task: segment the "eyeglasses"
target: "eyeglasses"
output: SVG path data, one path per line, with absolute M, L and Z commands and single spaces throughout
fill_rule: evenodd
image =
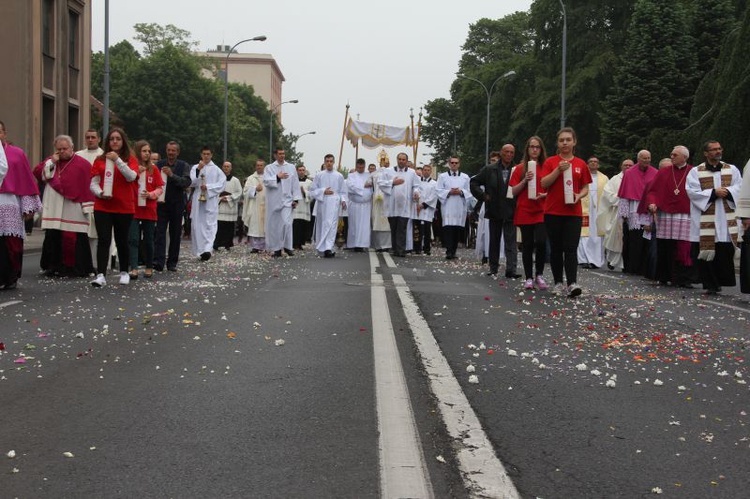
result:
M 716 147 L 708 149 L 708 152 L 715 152 L 722 151 L 724 150 L 720 147 Z

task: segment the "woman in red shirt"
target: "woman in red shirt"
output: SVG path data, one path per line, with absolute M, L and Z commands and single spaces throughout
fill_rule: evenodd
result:
M 151 149 L 148 141 L 142 140 L 135 144 L 135 155 L 139 162 L 138 168 L 139 174 L 138 180 L 133 183 L 136 188 L 136 204 L 134 216 L 130 226 L 129 241 L 130 263 L 130 279 L 138 279 L 138 264 L 141 235 L 143 239 L 144 261 L 145 266 L 144 277 L 151 278 L 153 274 L 154 246 L 154 232 L 157 219 L 157 201 L 163 190 L 164 182 L 158 168 L 151 162 Z
M 522 258 L 526 281 L 524 285 L 524 289 L 532 289 L 536 286 L 540 290 L 544 290 L 549 287 L 543 277 L 546 255 L 546 242 L 547 238 L 544 220 L 544 199 L 546 195 L 540 184 L 540 175 L 528 170 L 529 161 L 534 161 L 539 171 L 546 159 L 546 153 L 542 140 L 537 136 L 533 136 L 526 141 L 522 162 L 514 168 L 509 182 L 516 205 L 514 215 L 514 224 L 520 229 L 522 238 Z M 536 195 L 530 193 L 528 187 L 530 183 L 536 184 Z M 532 273 L 535 268 L 535 279 Z
M 129 256 L 128 237 L 131 222 L 135 209 L 135 190 L 131 183 L 137 179 L 138 161 L 132 156 L 125 132 L 119 128 L 113 128 L 107 135 L 104 145 L 104 154 L 95 159 L 91 171 L 91 191 L 96 197 L 94 207 L 95 225 L 98 233 L 97 254 L 97 276 L 91 283 L 95 288 L 106 285 L 105 275 L 108 263 L 113 229 L 120 267 L 120 284 L 126 285 L 130 281 L 128 273 Z
M 550 260 L 555 285 L 553 291 L 558 294 L 566 294 L 571 297 L 579 296 L 582 291 L 577 282 L 577 249 L 580 238 L 582 219 L 582 210 L 580 199 L 588 194 L 588 185 L 592 180 L 587 163 L 573 154 L 577 140 L 575 132 L 572 128 L 564 127 L 557 134 L 557 154 L 547 159 L 543 165 L 541 175 L 541 185 L 547 192 L 545 203 L 544 218 L 551 249 Z M 568 286 L 563 285 L 563 267 Z

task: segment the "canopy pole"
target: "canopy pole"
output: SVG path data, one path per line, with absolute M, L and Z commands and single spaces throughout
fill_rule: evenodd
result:
M 345 136 L 348 119 L 350 105 L 347 101 L 344 123 L 343 127 L 342 134 L 340 149 L 338 160 L 338 168 L 340 171 L 342 164 L 342 158 Z

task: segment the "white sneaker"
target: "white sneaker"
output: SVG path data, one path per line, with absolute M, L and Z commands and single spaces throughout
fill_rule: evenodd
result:
M 121 272 L 120 275 L 119 284 L 122 285 L 128 285 L 130 282 L 130 277 L 128 273 L 126 272 Z
M 550 293 L 556 295 L 566 295 L 568 294 L 568 290 L 566 286 L 562 283 L 557 283 L 551 288 Z
M 91 281 L 91 285 L 95 287 L 102 287 L 106 285 L 106 280 L 104 274 L 100 273 L 96 275 L 95 279 Z
M 579 296 L 582 294 L 582 288 L 578 285 L 575 282 L 568 287 L 568 296 L 572 298 Z

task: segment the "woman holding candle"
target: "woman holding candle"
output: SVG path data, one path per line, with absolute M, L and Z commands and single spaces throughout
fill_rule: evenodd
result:
M 125 132 L 119 128 L 114 128 L 107 134 L 104 146 L 104 154 L 96 158 L 92 166 L 90 189 L 96 198 L 94 208 L 95 225 L 99 236 L 97 246 L 97 276 L 91 283 L 95 288 L 106 285 L 105 275 L 109 259 L 109 253 L 113 230 L 120 268 L 120 284 L 129 284 L 130 280 L 128 272 L 129 258 L 128 236 L 136 202 L 136 191 L 131 184 L 138 178 L 138 161 L 132 156 Z
M 151 160 L 151 149 L 148 141 L 142 140 L 135 144 L 135 154 L 139 161 L 135 212 L 130 228 L 129 239 L 130 279 L 138 279 L 138 264 L 141 235 L 143 239 L 144 259 L 145 268 L 144 277 L 149 278 L 153 276 L 154 244 L 154 231 L 157 218 L 157 200 L 164 189 L 164 181 L 158 169 Z
M 549 287 L 543 277 L 546 255 L 546 244 L 547 238 L 544 220 L 544 201 L 546 194 L 540 183 L 540 177 L 537 173 L 537 168 L 541 169 L 546 159 L 546 153 L 542 140 L 537 136 L 531 136 L 526 143 L 521 163 L 514 168 L 509 182 L 516 205 L 514 216 L 514 224 L 521 230 L 522 244 L 522 259 L 525 275 L 524 289 L 530 290 L 535 287 L 540 290 L 545 290 Z
M 574 156 L 575 145 L 577 141 L 575 132 L 572 128 L 566 127 L 557 132 L 557 154 L 547 159 L 542 166 L 540 186 L 547 191 L 544 213 L 544 219 L 551 250 L 550 261 L 555 285 L 552 291 L 557 294 L 566 294 L 570 297 L 580 296 L 582 289 L 577 283 L 577 249 L 580 237 L 582 221 L 582 210 L 580 199 L 588 194 L 588 185 L 592 180 L 586 161 Z M 563 269 L 567 282 L 567 287 L 563 283 Z

